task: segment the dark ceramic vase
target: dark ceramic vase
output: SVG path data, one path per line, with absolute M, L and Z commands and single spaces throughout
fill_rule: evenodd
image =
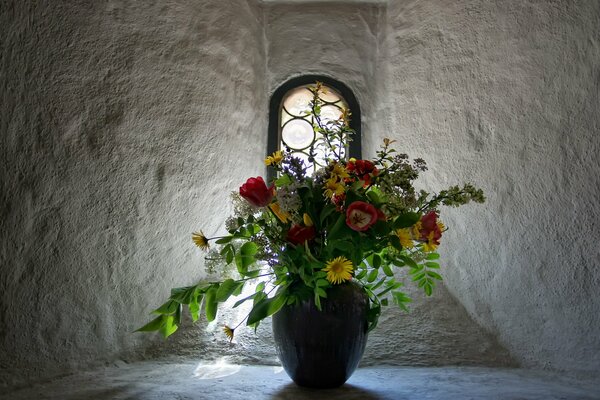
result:
M 279 358 L 285 370 L 295 383 L 301 386 L 316 388 L 331 388 L 343 385 L 355 370 L 363 354 L 367 339 L 367 312 L 369 308 L 368 297 L 360 285 L 354 282 L 347 282 L 333 287 L 327 292 L 328 298 L 321 300 L 322 312 L 316 308 L 313 299 L 297 304 L 286 306 L 273 316 L 273 332 Z

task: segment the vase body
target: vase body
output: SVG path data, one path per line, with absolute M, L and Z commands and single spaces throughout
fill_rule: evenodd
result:
M 369 308 L 369 299 L 360 285 L 351 281 L 333 287 L 328 290 L 326 299 L 321 299 L 322 311 L 317 309 L 312 298 L 299 304 L 285 306 L 273 316 L 273 332 L 279 358 L 285 370 L 295 383 L 301 386 L 317 388 L 331 388 L 343 385 L 357 367 L 364 351 L 367 339 L 367 312 Z

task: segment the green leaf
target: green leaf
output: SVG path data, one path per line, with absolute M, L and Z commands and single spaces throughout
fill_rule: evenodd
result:
M 278 294 L 272 298 L 265 298 L 258 301 L 253 307 L 248 316 L 247 323 L 248 326 L 251 326 L 257 323 L 276 312 L 285 304 L 287 299 L 283 292 Z
M 240 253 L 244 256 L 252 256 L 256 254 L 258 250 L 258 246 L 253 242 L 245 242 L 240 249 Z
M 198 296 L 189 303 L 189 309 L 191 316 L 193 322 L 196 322 L 199 318 L 200 304 L 204 295 L 200 294 Z
M 225 244 L 231 242 L 231 240 L 234 238 L 231 236 L 227 236 L 222 238 L 221 238 L 215 241 L 216 244 Z
M 217 300 L 216 302 L 217 287 L 213 286 L 206 292 L 205 301 L 205 309 L 206 317 L 208 322 L 212 322 L 216 318 L 217 310 Z
M 418 281 L 424 278 L 425 276 L 425 271 L 423 271 L 415 274 L 412 279 L 414 281 Z
M 161 327 L 160 331 L 164 338 L 168 337 L 172 334 L 178 329 L 178 325 L 175 322 L 175 317 L 170 315 L 166 316 L 163 316 L 164 322 Z
M 441 281 L 442 280 L 443 280 L 442 276 L 437 273 L 433 271 L 426 271 L 426 274 L 430 277 Z
M 316 287 L 314 290 L 315 294 L 323 298 L 327 298 L 327 295 L 325 291 L 320 287 Z
M 403 255 L 402 254 L 398 256 L 409 266 L 412 268 L 419 268 L 418 264 L 409 256 Z
M 174 317 L 174 321 L 175 325 L 179 325 L 181 322 L 182 306 L 180 303 L 176 310 Z
M 368 328 L 368 332 L 373 330 L 377 325 L 379 317 L 381 313 L 381 305 L 377 305 L 368 310 L 367 314 Z
M 426 282 L 428 283 L 424 285 L 424 289 L 425 293 L 427 296 L 432 296 L 433 286 L 430 282 Z
M 420 214 L 413 212 L 407 212 L 407 213 L 400 215 L 393 223 L 393 227 L 394 229 L 398 229 L 407 228 L 412 226 L 417 222 L 418 222 L 420 218 Z
M 320 302 L 320 297 L 315 291 L 314 296 L 314 301 L 316 308 L 320 311 L 322 311 L 321 300 Z
M 233 306 L 234 309 L 243 303 L 249 300 L 254 299 L 257 297 L 258 297 L 262 294 L 263 295 L 265 294 L 261 291 L 258 291 L 253 294 L 246 297 L 242 299 L 237 301 Z
M 163 317 L 164 316 L 160 315 L 145 325 L 140 328 L 139 328 L 134 332 L 146 332 L 155 331 L 159 330 L 163 323 Z
M 393 277 L 394 275 L 394 273 L 389 264 L 384 264 L 382 267 L 382 269 L 387 276 L 389 277 Z
M 388 237 L 391 244 L 396 250 L 400 251 L 403 249 L 400 242 L 399 238 L 395 235 L 392 235 Z
M 381 256 L 378 254 L 374 254 L 373 257 L 373 266 L 374 268 L 378 268 L 381 266 L 382 262 Z
M 385 276 L 381 278 L 376 284 L 369 288 L 373 291 L 380 287 L 385 281 L 388 278 Z
M 335 206 L 331 204 L 327 204 L 321 211 L 320 216 L 320 225 L 323 225 L 326 218 L 333 213 L 336 209 L 336 207 Z
M 368 274 L 367 281 L 370 283 L 376 280 L 378 275 L 378 270 L 376 269 L 374 269 Z
M 216 293 L 216 302 L 223 302 L 227 300 L 238 287 L 238 282 L 232 279 L 227 279 L 221 283 Z
M 282 174 L 279 178 L 274 181 L 276 187 L 280 187 L 284 186 L 289 185 L 292 181 L 289 175 L 285 174 Z
M 273 297 L 269 305 L 267 317 L 276 313 L 286 304 L 287 300 L 287 296 L 282 292 Z
M 372 187 L 366 194 L 371 203 L 375 205 L 376 207 L 380 207 L 380 206 L 382 202 L 380 195 L 381 193 L 378 188 L 374 187 Z
M 328 281 L 325 279 L 318 279 L 316 282 L 316 286 L 319 287 L 324 287 L 329 286 L 329 281 Z
M 412 299 L 402 292 L 398 291 L 394 291 L 396 292 L 392 292 L 392 294 L 394 301 L 399 307 L 405 311 L 409 311 L 405 303 L 413 302 L 412 301 Z
M 425 264 L 428 268 L 439 269 L 440 267 L 440 265 L 438 263 L 434 262 L 426 262 Z
M 363 278 L 367 273 L 367 272 L 366 268 L 362 268 L 359 270 L 361 271 L 356 274 L 355 278 L 359 280 Z
M 426 257 L 427 260 L 435 260 L 440 258 L 440 255 L 438 253 L 432 252 L 430 253 L 428 253 Z
M 178 288 L 171 289 L 171 294 L 170 299 L 182 304 L 189 304 L 196 297 L 196 293 L 199 289 L 198 290 L 198 285 L 193 286 Z
M 346 218 L 344 214 L 340 214 L 336 222 L 329 232 L 329 240 L 335 240 L 344 238 L 350 235 L 349 229 L 346 225 Z
M 234 253 L 235 252 L 231 251 L 226 254 L 226 261 L 227 265 L 231 264 L 234 258 Z
M 155 314 L 162 314 L 167 315 L 175 313 L 179 304 L 179 303 L 173 300 L 169 300 L 157 309 L 152 312 Z

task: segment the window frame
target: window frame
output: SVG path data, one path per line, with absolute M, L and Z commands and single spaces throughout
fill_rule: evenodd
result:
M 350 126 L 355 132 L 349 145 L 348 158 L 353 157 L 357 159 L 362 159 L 361 130 L 361 114 L 358 102 L 351 89 L 343 83 L 333 78 L 327 76 L 310 74 L 312 75 L 304 75 L 292 78 L 280 85 L 274 92 L 271 97 L 269 107 L 267 153 L 269 155 L 278 150 L 281 141 L 280 134 L 280 118 L 282 103 L 285 96 L 288 92 L 301 86 L 313 84 L 318 81 L 336 90 L 341 96 L 346 103 L 351 113 L 350 122 Z M 272 168 L 268 168 L 268 181 L 275 177 L 275 172 Z

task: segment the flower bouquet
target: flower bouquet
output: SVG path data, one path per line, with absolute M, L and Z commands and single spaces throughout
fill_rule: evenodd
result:
M 414 188 L 413 183 L 427 167 L 422 159 L 410 160 L 406 154 L 396 152 L 391 139 L 385 139 L 373 160 L 346 158 L 348 142 L 352 139 L 353 132 L 348 125 L 350 114 L 346 109 L 338 120 L 326 120 L 320 115 L 322 86 L 318 82 L 311 90 L 313 96 L 309 113 L 318 138 L 311 148 L 307 163 L 296 157 L 287 148 L 266 157 L 265 164 L 276 172 L 269 183 L 261 177 L 250 177 L 234 195 L 234 215 L 226 221 L 227 235 L 207 238 L 200 230 L 191 236 L 197 246 L 208 251 L 206 267 L 215 270 L 219 262 L 236 266 L 236 276 L 219 281 L 201 282 L 191 286 L 173 289 L 168 301 L 152 312 L 157 316 L 138 331 L 159 331 L 165 338 L 174 333 L 181 323 L 183 306 L 188 307 L 194 322 L 202 311 L 210 322 L 216 318 L 218 305 L 233 296 L 239 296 L 246 285 L 255 284 L 255 290 L 235 303 L 233 308 L 250 301 L 253 306 L 243 320 L 222 328 L 231 341 L 237 328 L 241 324 L 256 328 L 262 320 L 289 306 L 311 299 L 318 310 L 332 289 L 349 281 L 359 284 L 369 298 L 367 321 L 369 331 L 376 326 L 382 308 L 392 302 L 406 310 L 410 298 L 400 290 L 403 283 L 395 278 L 395 268 L 407 268 L 412 281 L 429 296 L 441 278 L 436 250 L 447 228 L 440 220 L 439 206 L 458 206 L 473 201 L 481 203 L 484 199 L 483 192 L 471 185 L 455 186 L 432 195 Z M 315 157 L 320 157 L 322 167 L 318 167 Z

